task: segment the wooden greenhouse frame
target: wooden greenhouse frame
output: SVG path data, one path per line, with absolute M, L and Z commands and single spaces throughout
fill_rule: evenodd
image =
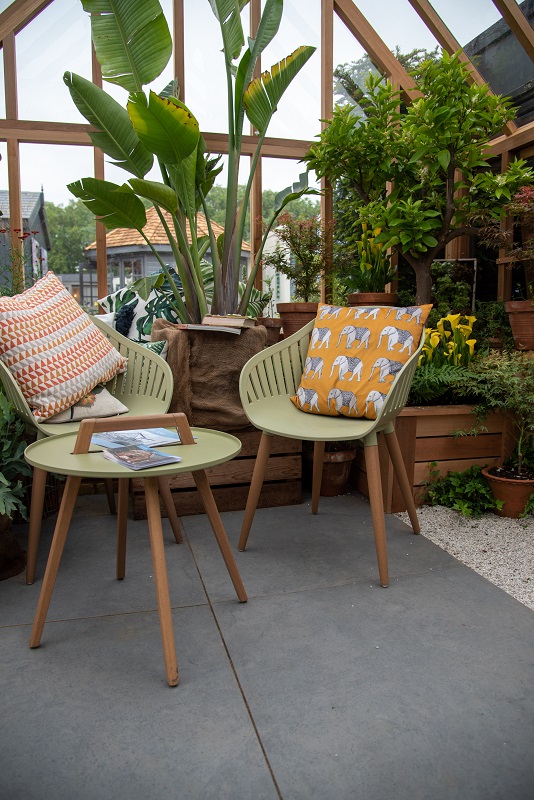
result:
M 6 120 L 0 120 L 0 141 L 7 142 L 8 178 L 12 229 L 22 229 L 22 220 L 19 143 L 93 146 L 88 133 L 90 126 L 83 124 L 20 119 L 18 113 L 16 57 L 16 35 L 55 0 L 14 0 L 0 16 L 0 45 L 3 51 L 6 112 Z M 408 101 L 416 96 L 415 83 L 352 0 L 321 0 L 321 119 L 330 119 L 333 111 L 333 64 L 334 15 L 338 16 L 385 76 L 400 89 Z M 524 158 L 534 155 L 534 121 L 519 127 L 511 121 L 489 147 L 491 155 L 500 159 L 502 170 L 506 169 L 511 158 L 517 155 Z M 493 0 L 494 4 L 529 57 L 534 61 L 534 31 L 515 0 Z M 451 54 L 462 49 L 428 0 L 407 0 L 442 47 Z M 187 95 L 184 58 L 184 0 L 173 0 L 174 72 L 182 89 L 184 100 Z M 261 153 L 265 157 L 300 159 L 306 154 L 311 143 L 307 141 L 271 137 L 266 138 Z M 99 297 L 107 293 L 106 231 L 103 225 L 97 222 L 97 281 Z M 499 252 L 497 299 L 508 299 L 511 294 L 511 273 L 505 269 L 506 260 L 504 252 Z M 251 221 L 261 218 L 262 177 L 261 167 L 256 171 L 251 199 Z M 209 151 L 223 154 L 228 151 L 226 134 L 203 133 Z M 328 186 L 322 184 L 325 191 L 321 201 L 321 213 L 326 222 L 332 218 L 332 196 Z M 250 0 L 250 16 L 251 36 L 255 33 L 260 16 L 261 0 Z M 94 176 L 104 178 L 104 157 L 100 149 L 94 148 Z M 447 257 L 461 258 L 465 244 L 460 237 L 448 246 Z M 254 223 L 251 232 L 252 257 L 257 250 L 261 235 L 261 224 Z M 255 137 L 252 132 L 244 137 L 243 154 L 252 155 L 255 145 Z M 92 62 L 92 78 L 97 85 L 102 86 L 100 67 L 93 53 Z M 464 53 L 461 58 L 469 67 L 473 82 L 485 82 Z M 21 241 L 12 233 L 12 247 L 14 251 L 21 248 Z M 329 288 L 327 283 L 322 291 L 328 298 Z

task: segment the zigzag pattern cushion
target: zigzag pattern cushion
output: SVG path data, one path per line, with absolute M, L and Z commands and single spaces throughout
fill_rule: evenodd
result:
M 49 272 L 32 287 L 14 297 L 0 297 L 0 358 L 12 373 L 37 420 L 43 421 L 73 405 L 88 394 L 97 384 L 109 381 L 117 374 L 125 371 L 127 361 L 109 342 L 52 272 Z
M 376 419 L 395 377 L 418 346 L 422 330 L 432 306 L 406 307 L 342 307 L 319 304 L 317 316 L 311 336 L 303 373 L 297 393 L 291 399 L 297 408 L 308 413 Z

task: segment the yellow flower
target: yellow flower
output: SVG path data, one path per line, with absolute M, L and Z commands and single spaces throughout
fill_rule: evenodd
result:
M 450 314 L 445 317 L 445 318 L 450 324 L 452 329 L 454 330 L 457 326 L 462 316 L 461 314 L 455 314 L 457 315 Z
M 474 352 L 474 346 L 477 340 L 473 339 L 470 339 L 466 341 L 466 345 L 469 347 L 470 355 L 472 356 Z

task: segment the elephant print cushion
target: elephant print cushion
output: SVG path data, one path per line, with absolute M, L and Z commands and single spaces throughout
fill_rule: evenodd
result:
M 395 377 L 418 347 L 423 327 L 432 306 L 428 305 L 412 307 L 344 307 L 319 304 L 317 316 L 311 337 L 300 385 L 295 396 L 291 398 L 296 407 L 305 412 L 325 415 L 375 419 L 383 405 Z

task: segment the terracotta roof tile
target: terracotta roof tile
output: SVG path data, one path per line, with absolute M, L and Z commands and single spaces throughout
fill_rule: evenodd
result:
M 106 243 L 108 249 L 114 247 L 130 247 L 138 245 L 146 246 L 146 242 L 138 231 L 125 228 L 120 228 L 107 232 Z M 151 207 L 146 211 L 147 221 L 143 231 L 153 245 L 167 245 L 168 241 L 166 233 L 155 208 Z M 197 214 L 197 231 L 200 236 L 207 235 L 208 231 L 205 215 Z M 224 231 L 224 227 L 212 221 L 213 234 L 217 237 Z M 172 230 L 172 220 L 171 215 L 164 211 L 165 218 Z M 250 251 L 250 244 L 243 240 L 242 250 Z M 88 245 L 85 250 L 96 250 L 96 241 Z M 190 241 L 189 226 L 187 226 L 188 241 Z

